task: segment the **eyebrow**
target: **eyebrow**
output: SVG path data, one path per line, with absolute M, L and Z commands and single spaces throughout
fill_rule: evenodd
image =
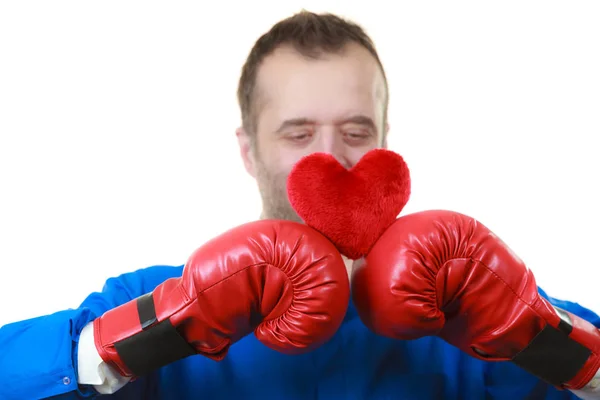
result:
M 341 124 L 353 123 L 355 124 L 368 126 L 370 128 L 374 131 L 378 131 L 375 123 L 372 118 L 362 115 L 356 115 L 342 120 L 338 123 Z
M 295 119 L 290 119 L 283 121 L 283 122 L 275 132 L 276 133 L 280 133 L 288 128 L 301 126 L 313 124 L 315 123 L 315 121 L 307 119 L 308 118 L 293 118 Z
M 336 121 L 336 125 L 340 125 L 350 123 L 367 126 L 374 131 L 377 131 L 377 128 L 372 118 L 368 117 L 364 115 L 356 115 Z M 308 125 L 315 124 L 316 122 L 307 118 L 292 118 L 284 121 L 278 128 L 275 132 L 280 133 L 286 129 L 291 127 L 295 127 Z

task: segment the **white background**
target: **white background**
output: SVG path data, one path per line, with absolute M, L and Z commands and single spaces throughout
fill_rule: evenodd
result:
M 413 194 L 405 213 L 439 207 L 471 214 L 491 228 L 518 253 L 535 273 L 539 284 L 554 296 L 574 301 L 600 312 L 598 288 L 600 211 L 598 139 L 600 130 L 600 7 L 596 1 L 412 1 L 303 1 L 200 2 L 108 1 L 24 1 L 3 2 L 0 12 L 0 325 L 77 306 L 92 291 L 100 290 L 106 278 L 155 264 L 180 265 L 196 247 L 216 234 L 260 216 L 260 200 L 253 180 L 243 171 L 234 134 L 239 121 L 235 92 L 240 69 L 255 39 L 277 21 L 299 10 L 330 11 L 358 20 L 374 38 L 388 73 L 391 90 L 391 148 L 404 156 L 412 172 Z

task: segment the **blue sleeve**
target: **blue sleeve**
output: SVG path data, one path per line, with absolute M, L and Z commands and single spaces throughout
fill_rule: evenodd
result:
M 486 371 L 486 390 L 489 398 L 512 398 L 516 399 L 525 398 L 531 398 L 548 400 L 569 399 L 579 399 L 573 393 L 567 390 L 559 390 L 544 382 L 515 365 L 509 362 L 495 362 L 488 363 Z M 553 305 L 586 320 L 595 326 L 600 328 L 600 318 L 596 313 L 582 306 L 575 302 L 562 300 L 551 297 L 542 289 L 538 288 L 540 294 L 545 298 Z
M 77 387 L 77 346 L 80 332 L 86 324 L 110 309 L 118 306 L 151 291 L 162 282 L 172 277 L 181 276 L 182 267 L 156 266 L 121 275 L 107 280 L 102 291 L 90 294 L 83 302 L 79 308 L 66 310 L 47 315 L 5 325 L 0 328 L 0 399 L 37 399 L 55 396 L 62 399 L 81 399 L 95 396 L 96 392 L 89 388 Z
M 539 293 L 545 298 L 553 305 L 571 313 L 591 323 L 598 328 L 600 328 L 600 317 L 594 312 L 586 308 L 575 302 L 562 300 L 558 299 L 548 296 L 546 292 L 543 289 L 539 288 Z

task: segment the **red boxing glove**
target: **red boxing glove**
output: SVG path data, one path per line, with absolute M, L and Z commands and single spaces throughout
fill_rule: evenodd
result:
M 109 311 L 94 321 L 95 345 L 102 359 L 124 376 L 136 378 L 162 366 L 197 353 L 216 360 L 222 360 L 231 345 L 253 331 L 260 341 L 271 348 L 284 353 L 295 354 L 314 349 L 334 335 L 344 318 L 350 296 L 349 281 L 342 257 L 331 242 L 315 230 L 305 225 L 289 221 L 264 220 L 246 224 L 233 229 L 208 242 L 194 252 L 184 267 L 182 277 L 167 280 L 150 293 Z
M 398 339 L 413 339 L 425 336 L 437 336 L 474 357 L 489 361 L 511 361 L 541 379 L 559 388 L 568 389 L 579 389 L 586 385 L 599 369 L 600 333 L 592 324 L 572 314 L 554 307 L 540 295 L 533 275 L 519 258 L 497 237 L 479 222 L 467 216 L 447 211 L 427 211 L 401 217 L 382 235 L 360 266 L 354 270 L 352 293 L 359 314 L 364 323 L 376 333 Z

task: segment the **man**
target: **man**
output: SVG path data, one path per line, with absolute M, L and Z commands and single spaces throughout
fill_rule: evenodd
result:
M 473 399 L 492 398 L 565 399 L 586 394 L 594 398 L 595 380 L 588 376 L 583 390 L 561 390 L 510 362 L 485 362 L 443 338 L 428 336 L 409 341 L 381 335 L 364 325 L 361 316 L 372 328 L 384 330 L 380 321 L 369 321 L 370 299 L 361 299 L 359 312 L 348 299 L 347 278 L 352 276 L 353 261 L 345 259 L 346 274 L 340 257 L 323 237 L 304 225 L 288 201 L 285 182 L 291 169 L 302 157 L 317 152 L 330 153 L 345 167 L 353 166 L 370 150 L 386 147 L 388 93 L 385 73 L 370 39 L 359 26 L 334 16 L 302 12 L 278 23 L 255 43 L 242 72 L 238 91 L 243 126 L 236 131 L 246 170 L 256 178 L 263 202 L 262 220 L 236 228 L 201 247 L 183 267 L 156 266 L 107 280 L 104 291 L 91 294 L 79 308 L 5 326 L 0 331 L 0 398 L 84 398 L 107 392 L 114 399 L 268 398 L 287 399 L 333 398 L 338 399 Z M 600 317 L 574 303 L 550 299 L 551 303 L 600 327 Z M 373 296 L 367 288 L 357 283 L 357 292 Z M 389 239 L 375 249 L 381 254 Z M 400 311 L 388 319 L 404 315 L 399 302 Z

